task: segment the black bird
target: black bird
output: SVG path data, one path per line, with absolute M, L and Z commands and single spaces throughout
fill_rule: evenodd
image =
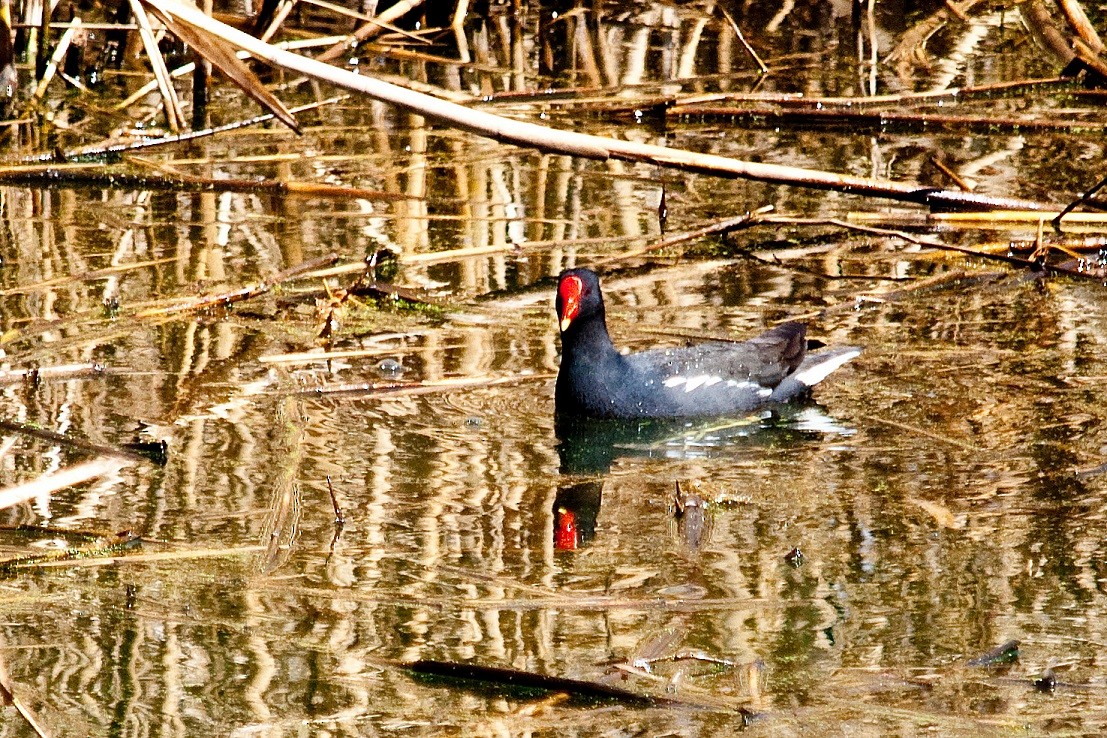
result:
M 799 322 L 784 323 L 743 343 L 711 342 L 685 347 L 657 349 L 626 355 L 618 353 L 607 331 L 603 299 L 597 275 L 586 268 L 563 271 L 559 278 L 556 305 L 561 333 L 562 357 L 556 384 L 555 407 L 559 420 L 573 418 L 615 418 L 619 419 L 703 417 L 743 414 L 767 404 L 785 402 L 805 395 L 811 387 L 861 352 L 859 347 L 840 347 L 807 354 L 806 325 Z

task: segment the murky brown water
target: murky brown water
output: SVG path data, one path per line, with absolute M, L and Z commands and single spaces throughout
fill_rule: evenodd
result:
M 1092 281 L 1034 279 L 1006 266 L 831 227 L 761 226 L 728 237 L 607 265 L 604 275 L 611 329 L 620 345 L 643 348 L 686 333 L 744 337 L 788 316 L 809 319 L 812 335 L 830 345 L 863 344 L 866 352 L 818 389 L 818 405 L 795 417 L 557 443 L 551 414 L 558 353 L 551 280 L 563 267 L 592 264 L 660 240 L 657 207 L 665 187 L 669 234 L 771 203 L 785 215 L 843 217 L 855 210 L 889 217 L 907 210 L 848 196 L 537 154 L 438 129 L 374 105 L 349 102 L 306 121 L 307 135 L 236 133 L 202 145 L 144 155 L 177 170 L 218 177 L 271 177 L 355 186 L 412 196 L 399 201 L 4 187 L 0 239 L 0 312 L 8 367 L 102 364 L 102 374 L 4 385 L 0 416 L 111 445 L 150 435 L 168 440 L 168 464 L 141 463 L 2 511 L 3 524 L 142 534 L 146 542 L 118 564 L 98 558 L 9 574 L 0 593 L 2 654 L 17 694 L 55 735 L 718 735 L 744 728 L 762 735 L 1097 734 L 1107 727 L 1107 569 L 1103 346 L 1107 343 L 1104 286 Z M 709 116 L 659 129 L 588 116 L 590 129 L 685 148 L 844 172 L 926 180 L 932 154 L 953 160 L 989 194 L 1052 199 L 1090 186 L 1103 139 L 1089 134 L 782 130 Z M 707 91 L 751 87 L 750 63 L 711 7 L 648 5 L 640 13 L 566 16 L 562 44 L 603 39 L 606 65 L 594 79 L 580 55 L 556 57 L 563 84 L 608 86 L 672 78 L 698 19 L 707 19 L 694 72 L 730 75 L 695 83 Z M 326 363 L 288 356 L 315 350 L 323 277 L 297 280 L 228 310 L 137 316 L 174 298 L 226 292 L 334 250 L 348 264 L 384 248 L 399 254 L 395 283 L 427 291 L 443 309 L 345 307 L 332 350 L 354 352 Z M 802 4 L 737 16 L 775 73 L 759 90 L 859 96 L 868 90 L 867 48 L 857 53 L 847 5 Z M 623 687 L 695 703 L 675 706 L 580 705 L 415 679 L 392 662 L 435 658 L 596 680 L 650 651 L 658 643 L 653 673 L 620 676 Z M 976 25 L 945 28 L 928 48 L 937 57 L 965 47 L 953 84 L 981 84 L 1055 73 L 1029 49 L 1025 31 L 989 9 Z M 72 465 L 88 454 L 41 440 L 12 435 L 2 458 L 5 487 Z M 510 74 L 405 61 L 401 71 L 475 94 L 516 85 Z M 932 229 L 950 243 L 978 248 L 1034 237 L 1035 225 Z M 875 19 L 885 51 L 930 10 L 882 3 Z M 505 23 L 467 27 L 476 62 L 503 65 Z M 939 66 L 900 79 L 882 65 L 878 93 L 941 83 Z M 399 380 L 468 383 L 384 394 L 329 389 Z M 676 484 L 710 501 L 704 520 L 674 514 Z M 1013 638 L 1022 643 L 1017 662 L 973 667 L 968 661 Z M 14 534 L 1 542 L 13 555 L 60 545 L 58 536 Z M 1022 98 L 952 106 L 979 114 L 1019 108 Z M 556 530 L 572 512 L 580 540 L 568 551 Z M 8 707 L 0 735 L 28 734 Z M 336 532 L 328 478 L 347 521 Z M 329 278 L 332 291 L 354 283 L 351 273 Z M 1054 691 L 1032 686 L 1050 672 Z

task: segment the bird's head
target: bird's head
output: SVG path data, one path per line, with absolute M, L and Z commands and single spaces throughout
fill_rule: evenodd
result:
M 565 333 L 576 320 L 602 311 L 603 304 L 597 275 L 589 269 L 578 268 L 562 272 L 559 278 L 556 300 L 556 310 L 561 332 Z

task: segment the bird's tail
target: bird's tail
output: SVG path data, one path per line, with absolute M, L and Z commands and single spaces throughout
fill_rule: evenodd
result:
M 797 369 L 782 380 L 774 389 L 769 399 L 773 401 L 784 402 L 801 395 L 820 382 L 830 374 L 861 353 L 861 347 L 848 346 L 834 348 L 807 354 Z

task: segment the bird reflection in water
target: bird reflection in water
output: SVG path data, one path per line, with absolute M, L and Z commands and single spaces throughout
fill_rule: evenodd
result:
M 647 419 L 643 420 L 577 419 L 556 424 L 561 475 L 566 481 L 558 488 L 553 505 L 554 546 L 558 550 L 576 550 L 593 541 L 602 501 L 604 478 L 616 461 L 622 458 L 664 458 L 682 460 L 747 454 L 766 447 L 779 448 L 807 444 L 830 435 L 849 436 L 855 431 L 839 423 L 817 404 L 810 403 L 780 406 L 753 416 L 738 419 L 680 420 Z M 693 525 L 704 513 L 702 509 L 679 512 L 678 527 L 682 530 Z M 674 513 L 691 499 L 685 493 L 674 501 Z M 699 536 L 708 532 L 701 530 L 688 543 L 698 548 L 706 540 Z

